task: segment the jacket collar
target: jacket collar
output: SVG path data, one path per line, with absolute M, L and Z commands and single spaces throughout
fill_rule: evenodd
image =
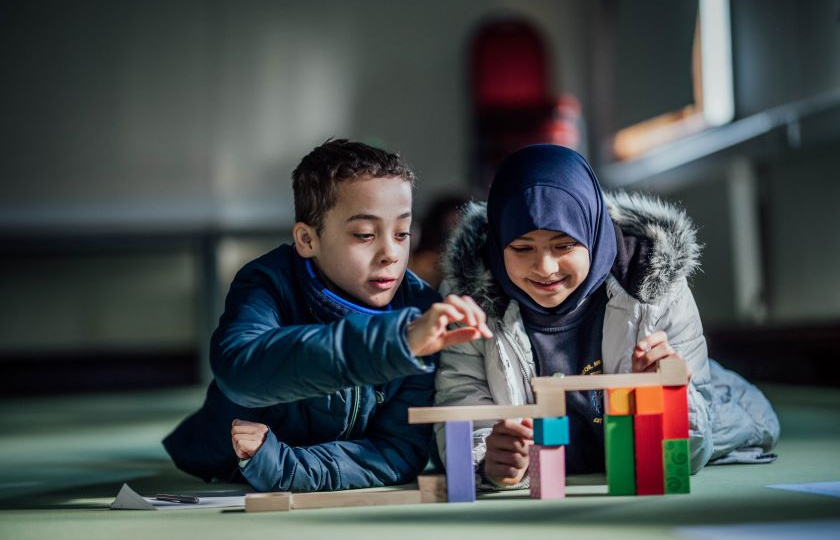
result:
M 635 193 L 615 192 L 604 194 L 610 216 L 619 230 L 617 236 L 622 243 L 624 254 L 619 256 L 613 274 L 626 291 L 643 303 L 654 303 L 668 293 L 677 282 L 689 276 L 698 268 L 701 248 L 696 239 L 696 228 L 683 209 L 651 196 Z M 444 278 L 454 294 L 471 296 L 490 316 L 501 317 L 510 301 L 494 280 L 483 255 L 487 237 L 486 204 L 473 202 L 465 207 L 460 221 L 448 243 L 442 261 Z

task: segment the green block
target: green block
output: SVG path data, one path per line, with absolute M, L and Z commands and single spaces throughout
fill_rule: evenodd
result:
M 689 443 L 689 439 L 671 439 L 662 441 L 663 446 L 664 476 L 664 490 L 666 494 L 690 493 L 690 464 Z
M 538 418 L 534 420 L 534 443 L 538 445 L 547 446 L 569 445 L 569 421 L 567 416 L 552 418 Z
M 634 450 L 634 439 L 633 416 L 614 416 L 606 415 L 604 419 L 606 464 L 608 491 L 610 495 L 635 495 L 636 491 Z

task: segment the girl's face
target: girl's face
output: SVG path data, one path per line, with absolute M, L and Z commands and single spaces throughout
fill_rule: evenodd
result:
M 504 262 L 507 273 L 512 282 L 530 296 L 536 303 L 545 308 L 553 308 L 559 306 L 587 277 L 590 267 L 589 251 L 575 240 L 563 233 L 545 230 L 535 230 L 520 237 L 510 243 L 504 250 Z

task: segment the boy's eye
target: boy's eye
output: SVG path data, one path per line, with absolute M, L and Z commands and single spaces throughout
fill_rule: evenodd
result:
M 375 235 L 372 233 L 355 233 L 352 235 L 363 241 L 368 241 L 373 239 Z
M 395 234 L 395 236 L 398 240 L 402 241 L 410 238 L 411 235 L 410 232 L 400 232 Z

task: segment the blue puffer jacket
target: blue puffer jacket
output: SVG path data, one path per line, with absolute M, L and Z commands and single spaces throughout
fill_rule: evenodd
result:
M 325 290 L 305 261 L 296 254 L 292 246 L 284 245 L 246 265 L 236 276 L 227 297 L 225 311 L 211 341 L 211 362 L 215 377 L 208 390 L 203 408 L 182 422 L 162 443 L 180 469 L 207 480 L 217 478 L 230 481 L 244 478 L 258 491 L 297 491 L 336 490 L 397 484 L 411 481 L 425 466 L 432 437 L 430 425 L 407 425 L 407 407 L 432 405 L 435 358 L 413 358 L 406 340 L 406 325 L 440 298 L 437 293 L 408 271 L 387 312 L 378 312 L 351 304 Z M 231 422 L 236 418 L 266 424 L 271 428 L 262 447 L 245 466 L 240 468 L 231 443 Z

